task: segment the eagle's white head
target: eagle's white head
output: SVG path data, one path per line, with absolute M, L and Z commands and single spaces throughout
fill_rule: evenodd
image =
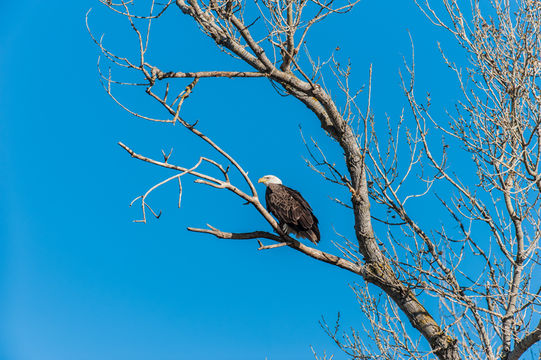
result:
M 273 175 L 266 175 L 264 176 L 258 180 L 258 183 L 262 183 L 266 186 L 267 186 L 271 184 L 282 184 L 282 181 L 277 177 Z

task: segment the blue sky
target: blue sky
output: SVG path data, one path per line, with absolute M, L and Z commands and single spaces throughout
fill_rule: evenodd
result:
M 233 232 L 270 229 L 255 213 L 230 196 L 186 181 L 181 209 L 176 208 L 175 186 L 164 187 L 151 196 L 151 205 L 163 211 L 163 216 L 144 225 L 132 222 L 140 217 L 140 207 L 128 207 L 131 200 L 171 173 L 131 159 L 116 143 L 122 141 L 141 153 L 158 157 L 161 149 L 174 148 L 172 161 L 192 165 L 200 154 L 211 154 L 210 150 L 179 127 L 150 123 L 131 117 L 110 100 L 99 84 L 96 67 L 98 53 L 83 24 L 86 11 L 93 6 L 89 24 L 118 51 L 127 51 L 132 44 L 123 37 L 130 33 L 125 20 L 111 15 L 96 1 L 55 2 L 33 0 L 0 3 L 0 277 L 0 360 L 113 359 L 312 359 L 309 346 L 341 356 L 317 324 L 322 315 L 332 321 L 340 311 L 346 326 L 357 326 L 363 321 L 349 286 L 354 276 L 283 248 L 258 253 L 256 241 L 226 241 L 187 232 L 185 227 L 211 224 Z M 347 194 L 326 184 L 303 163 L 305 153 L 297 127 L 302 124 L 306 136 L 315 136 L 340 160 L 340 152 L 322 134 L 314 117 L 294 99 L 279 97 L 265 80 L 220 80 L 202 81 L 185 105 L 184 118 L 195 122 L 241 162 L 254 179 L 271 172 L 281 177 L 285 184 L 300 190 L 315 210 L 322 227 L 321 249 L 332 251 L 333 227 L 349 236 L 353 225 L 348 213 L 328 200 L 329 193 L 347 198 Z M 414 38 L 421 87 L 429 83 L 434 103 L 449 104 L 449 93 L 444 81 L 453 79 L 438 57 L 435 41 L 447 41 L 448 35 L 433 28 L 411 2 L 398 2 L 393 6 L 376 0 L 364 0 L 348 15 L 329 19 L 328 24 L 315 27 L 310 40 L 314 42 L 313 53 L 325 58 L 338 45 L 342 61 L 350 57 L 354 68 L 352 79 L 359 86 L 366 82 L 369 63 L 374 63 L 374 110 L 380 114 L 398 115 L 404 104 L 398 74 L 404 56 L 410 54 L 408 29 Z M 217 50 L 177 8 L 170 9 L 152 46 L 151 59 L 180 71 L 215 69 L 217 62 L 232 70 L 238 65 Z M 150 114 L 158 109 L 145 98 L 130 92 L 119 92 L 125 101 Z

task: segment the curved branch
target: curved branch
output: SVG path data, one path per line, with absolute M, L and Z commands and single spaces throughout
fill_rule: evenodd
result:
M 523 339 L 516 343 L 515 348 L 508 354 L 507 360 L 518 360 L 522 355 L 526 351 L 537 342 L 541 341 L 541 320 L 540 320 L 535 330 L 526 335 Z
M 189 231 L 209 234 L 221 239 L 237 239 L 241 240 L 263 238 L 275 241 L 279 243 L 286 243 L 289 247 L 298 251 L 315 259 L 329 264 L 334 265 L 364 277 L 365 273 L 364 266 L 362 266 L 340 257 L 305 245 L 299 241 L 292 238 L 286 235 L 279 236 L 263 231 L 257 231 L 245 233 L 234 233 L 221 231 L 207 224 L 210 229 L 204 229 L 188 227 Z

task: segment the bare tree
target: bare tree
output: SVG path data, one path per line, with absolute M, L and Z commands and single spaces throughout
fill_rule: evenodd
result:
M 145 222 L 148 210 L 157 215 L 146 201 L 149 193 L 167 182 L 178 181 L 180 203 L 183 177 L 195 176 L 195 182 L 227 191 L 249 203 L 269 224 L 275 233 L 254 229 L 236 234 L 212 227 L 187 229 L 225 239 L 258 239 L 260 250 L 286 245 L 300 253 L 359 275 L 363 282 L 353 288 L 369 325 L 360 330 L 342 331 L 339 321 L 330 326 L 322 320 L 322 326 L 341 349 L 353 359 L 415 359 L 436 357 L 440 359 L 517 359 L 527 352 L 536 358 L 541 338 L 539 251 L 541 232 L 541 58 L 541 2 L 534 0 L 473 0 L 465 6 L 454 0 L 444 0 L 435 11 L 428 1 L 416 4 L 432 23 L 452 34 L 469 59 L 467 66 L 456 65 L 441 49 L 443 60 L 456 75 L 462 95 L 456 102 L 456 109 L 445 119 L 432 117 L 430 98 L 419 99 L 415 90 L 415 56 L 405 59 L 402 85 L 411 110 L 396 120 L 387 119 L 388 131 L 379 132 L 371 106 L 371 68 L 362 106 L 357 100 L 360 92 L 349 89 L 350 66 L 342 66 L 332 57 L 323 63 L 311 56 L 305 40 L 310 27 L 331 15 L 348 13 L 359 0 L 340 4 L 334 0 L 268 0 L 244 2 L 235 0 L 170 0 L 166 3 L 100 0 L 107 8 L 128 20 L 138 43 L 137 57 L 122 56 L 107 48 L 97 36 L 92 37 L 109 63 L 133 73 L 130 81 L 118 80 L 98 62 L 101 80 L 108 94 L 132 115 L 151 121 L 180 124 L 215 150 L 216 159 L 201 156 L 194 166 L 170 164 L 169 154 L 158 160 L 139 154 L 123 143 L 118 143 L 134 158 L 175 171 L 173 175 L 152 187 L 139 199 Z M 319 120 L 322 130 L 342 149 L 344 159 L 330 159 L 316 141 L 306 143 L 311 168 L 330 182 L 345 187 L 351 195 L 350 201 L 335 200 L 351 211 L 356 240 L 336 241 L 337 256 L 306 245 L 285 234 L 262 204 L 249 173 L 232 156 L 193 123 L 181 116 L 182 105 L 202 78 L 236 78 L 265 78 L 280 94 L 290 95 L 301 101 Z M 204 70 L 187 72 L 177 69 L 167 72 L 148 61 L 151 25 L 169 10 L 197 23 L 200 30 L 214 40 L 217 47 L 239 61 L 239 66 L 250 67 L 249 71 Z M 151 117 L 129 109 L 114 95 L 114 88 L 125 85 L 139 86 L 165 110 L 166 118 Z M 412 213 L 410 204 L 418 201 L 435 202 L 449 215 L 445 223 L 427 213 L 422 219 Z M 470 159 L 474 173 L 460 171 L 466 165 L 447 160 L 450 147 L 455 155 Z M 332 73 L 340 96 L 332 97 L 324 76 Z M 173 93 L 171 83 L 185 78 L 191 81 L 180 93 Z M 384 224 L 381 233 L 375 234 L 373 221 Z M 375 293 L 365 283 L 374 284 Z

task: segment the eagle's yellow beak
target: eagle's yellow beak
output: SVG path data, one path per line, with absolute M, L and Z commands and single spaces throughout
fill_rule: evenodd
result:
M 263 178 L 258 179 L 258 183 L 265 183 L 265 177 L 261 177 Z

